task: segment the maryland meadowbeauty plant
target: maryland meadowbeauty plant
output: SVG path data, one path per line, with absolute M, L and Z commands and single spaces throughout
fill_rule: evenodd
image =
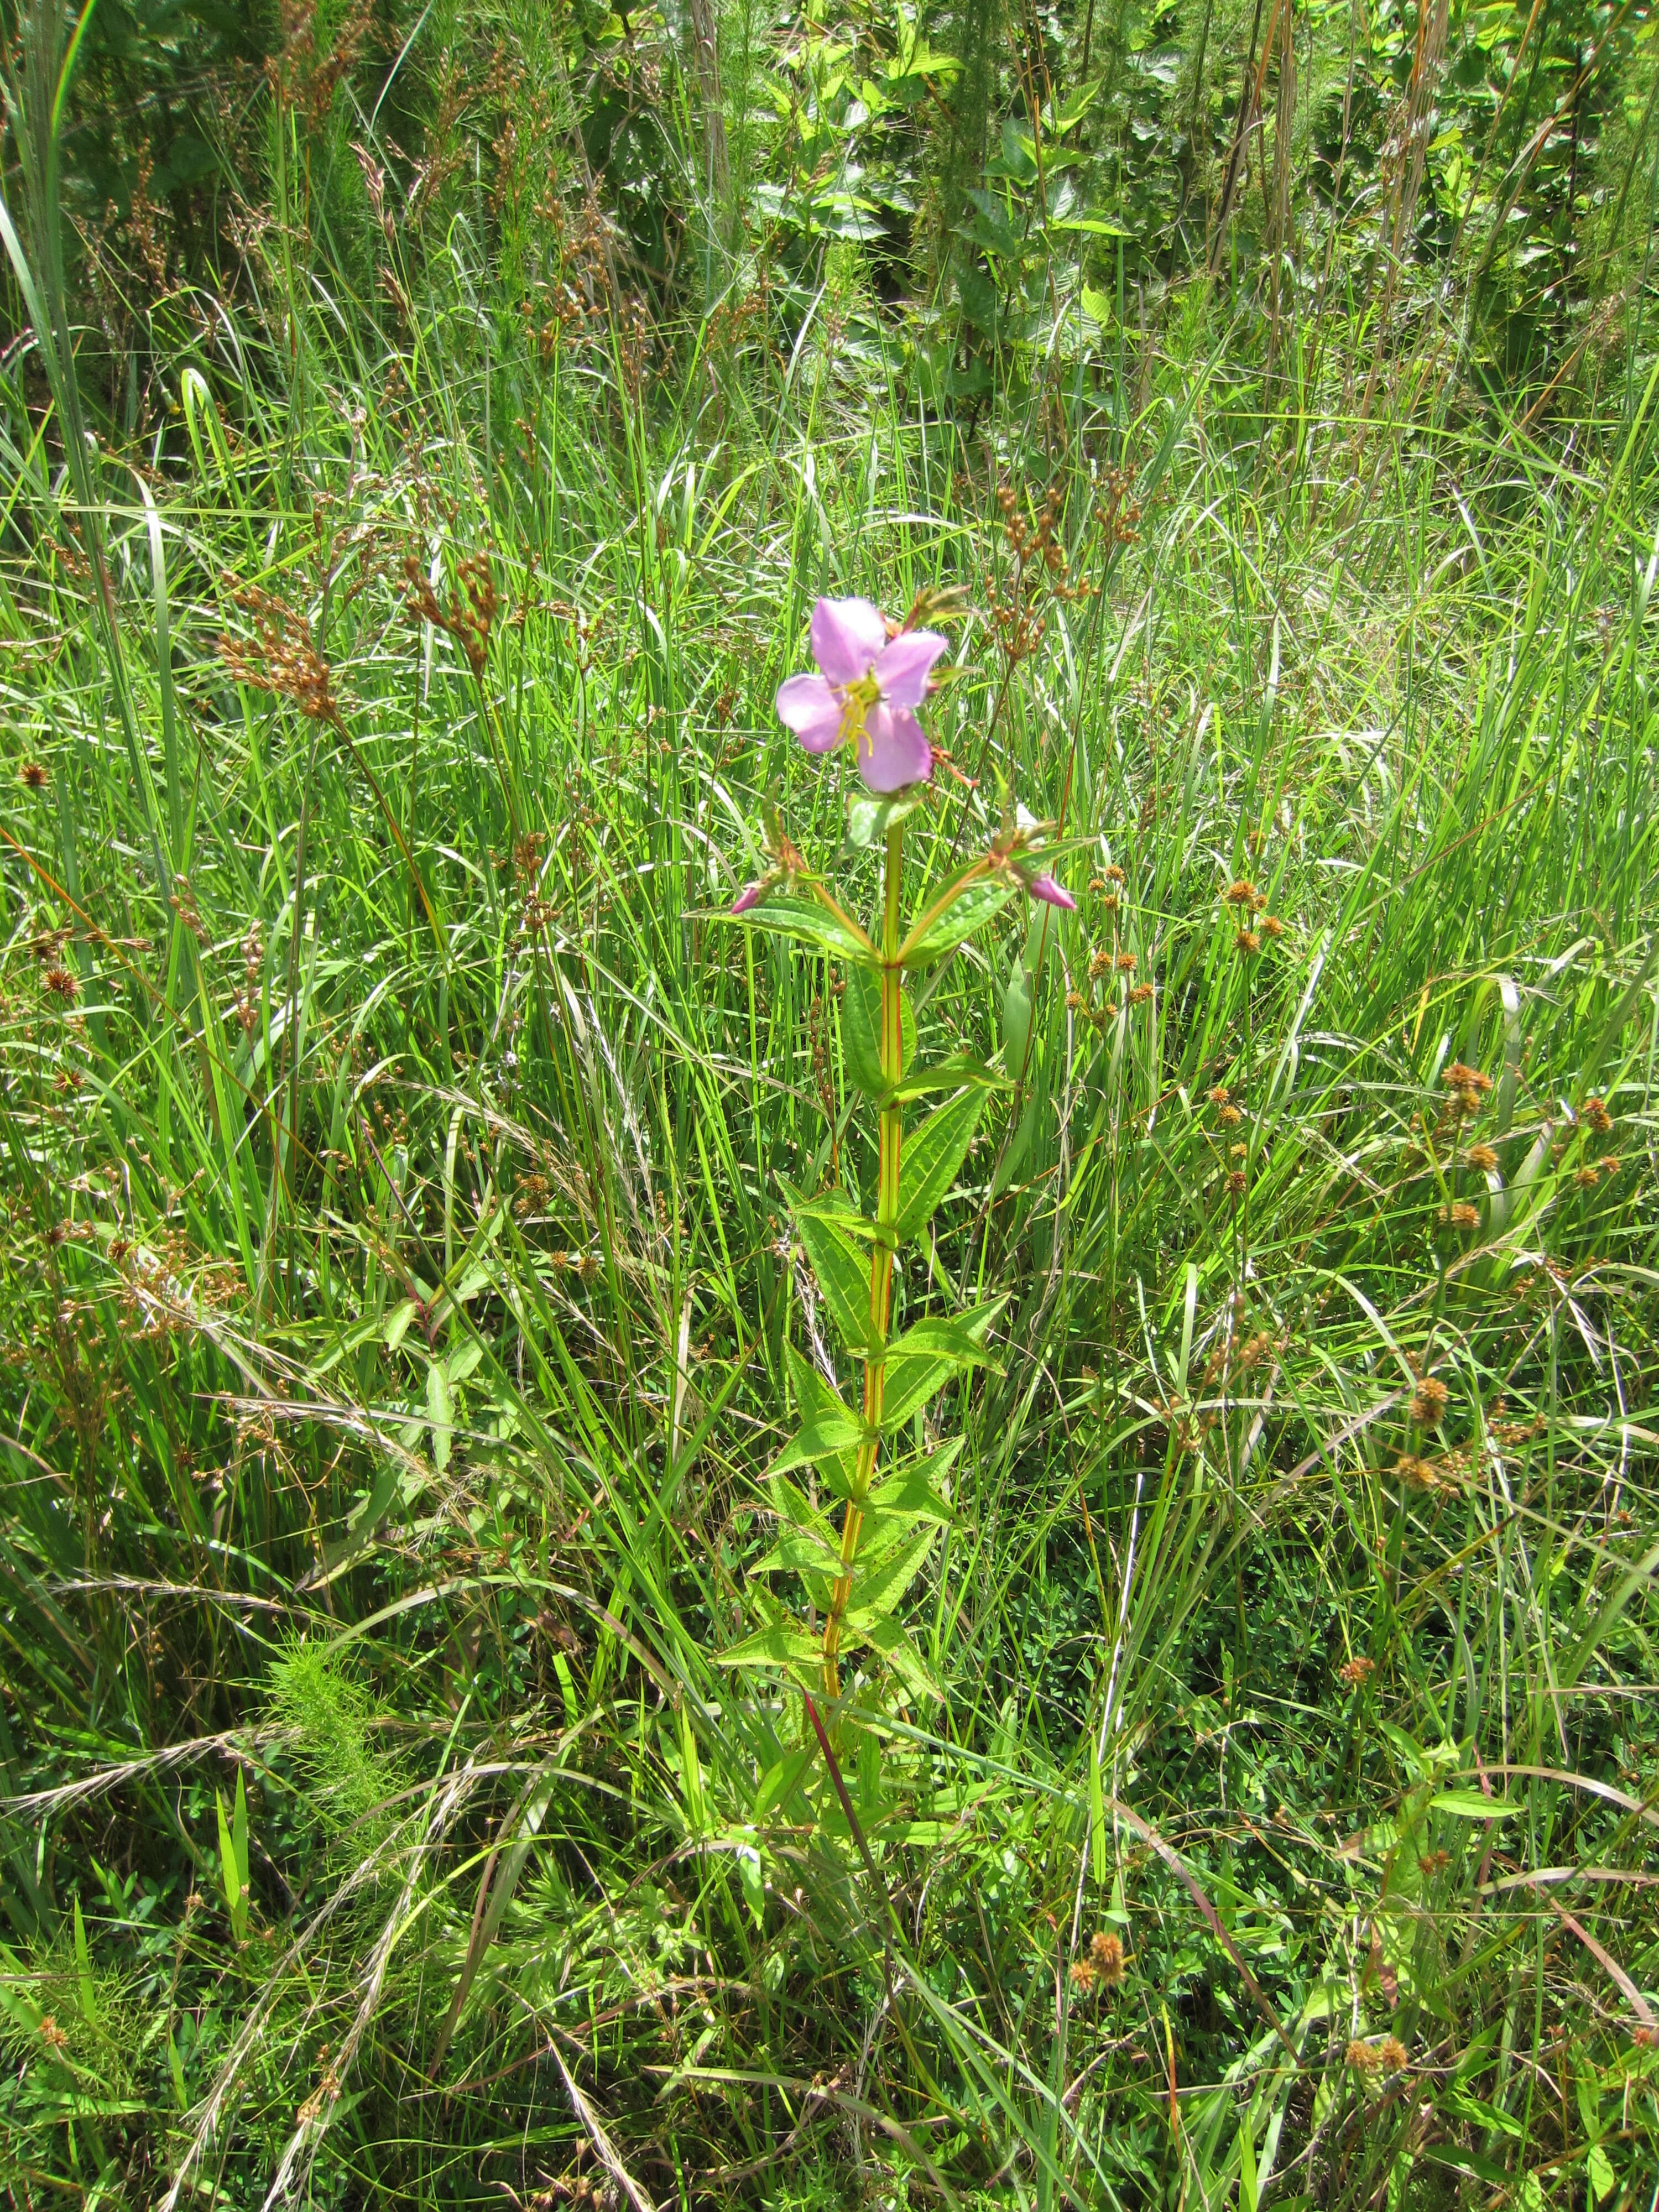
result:
M 849 799 L 848 848 L 885 848 L 879 915 L 867 932 L 829 878 L 811 868 L 769 809 L 765 827 L 768 866 L 732 908 L 744 923 L 802 940 L 845 966 L 842 1037 L 845 1066 L 878 1121 L 878 1165 L 872 1211 L 856 1207 L 840 1188 L 790 1194 L 797 1233 L 836 1330 L 864 1375 L 856 1405 L 792 1346 L 786 1352 L 802 1425 L 768 1476 L 780 1537 L 757 1570 L 796 1571 L 823 1625 L 819 1634 L 775 1599 L 763 1598 L 764 1625 L 724 1655 L 726 1663 L 774 1664 L 837 1698 L 842 1655 L 869 1646 L 915 1695 L 934 1693 L 927 1667 L 900 1626 L 896 1611 L 951 1515 L 944 1492 L 961 1438 L 907 1452 L 901 1442 L 923 1407 L 955 1376 L 982 1360 L 996 1304 L 922 1318 L 896 1336 L 891 1325 L 895 1253 L 921 1235 L 957 1178 L 991 1092 L 1018 1078 L 963 1054 L 918 1066 L 909 986 L 1022 895 L 1069 909 L 1074 903 L 1039 857 L 1042 827 L 1008 805 L 987 848 L 939 886 L 921 884 L 915 911 L 908 911 L 903 883 L 905 821 L 926 799 L 936 757 L 917 715 L 946 641 L 917 623 L 932 603 L 925 593 L 902 629 L 863 599 L 817 600 L 810 629 L 817 672 L 790 677 L 776 696 L 779 716 L 813 754 L 849 746 L 863 787 Z M 797 1480 L 811 1468 L 830 1495 L 825 1510 Z M 927 1108 L 907 1132 L 906 1115 Z

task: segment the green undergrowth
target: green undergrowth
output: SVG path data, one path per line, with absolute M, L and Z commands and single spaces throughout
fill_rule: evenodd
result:
M 1079 2203 L 1129 2207 L 1647 2206 L 1659 2142 L 1654 1671 L 1655 373 L 1638 349 L 1577 422 L 1531 428 L 1455 386 L 1360 410 L 1339 365 L 1282 407 L 1259 370 L 1260 330 L 1199 283 L 1139 359 L 1099 357 L 1024 402 L 939 416 L 858 285 L 774 347 L 709 319 L 639 335 L 619 311 L 543 332 L 459 230 L 384 317 L 318 246 L 305 283 L 264 244 L 275 308 L 210 300 L 163 371 L 173 406 L 149 444 L 68 450 L 34 353 L 3 367 L 0 1389 L 6 2188 L 21 2204 Z M 928 881 L 988 841 L 1000 779 L 1054 830 L 1077 914 L 1019 907 L 948 963 L 917 1011 L 922 1046 L 996 1056 L 1010 1080 L 895 1296 L 905 1320 L 1001 1297 L 992 1353 L 915 1440 L 961 1432 L 945 1531 L 903 1611 L 933 1684 L 850 1669 L 825 1753 L 786 1678 L 717 1663 L 791 1589 L 753 1571 L 776 1534 L 766 1469 L 798 1422 L 786 1350 L 836 1366 L 784 1187 L 867 1194 L 876 1169 L 836 962 L 726 927 L 770 791 L 809 860 L 841 849 L 845 772 L 799 754 L 772 713 L 817 592 L 866 592 L 900 615 L 923 587 L 961 593 L 931 734 L 950 756 L 908 836 Z

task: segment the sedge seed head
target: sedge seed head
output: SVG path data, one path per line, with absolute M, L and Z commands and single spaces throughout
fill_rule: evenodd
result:
M 1103 1984 L 1115 1988 L 1123 1981 L 1125 1968 L 1125 1951 L 1121 1939 L 1115 1932 L 1102 1929 L 1094 1935 L 1090 1947 L 1090 1961 Z
M 31 759 L 24 762 L 20 771 L 22 781 L 28 789 L 38 790 L 43 787 L 48 780 L 46 769 L 40 762 Z
M 1453 1061 L 1443 1072 L 1441 1079 L 1445 1085 L 1455 1091 L 1469 1090 L 1482 1097 L 1492 1090 L 1492 1079 L 1460 1061 Z
M 1499 1164 L 1498 1153 L 1486 1143 L 1477 1143 L 1470 1146 L 1466 1155 L 1467 1163 L 1473 1169 L 1483 1173 L 1495 1172 Z
M 1437 1377 L 1425 1377 L 1419 1382 L 1408 1408 L 1410 1418 L 1418 1426 L 1426 1428 L 1437 1426 L 1443 1415 L 1449 1395 L 1446 1385 Z
M 1339 1680 L 1350 1689 L 1361 1687 L 1375 1672 L 1375 1662 L 1369 1656 L 1355 1655 L 1337 1669 Z
M 1261 939 L 1256 932 L 1249 928 L 1240 928 L 1235 934 L 1235 949 L 1243 956 L 1247 957 L 1259 953 L 1261 947 Z
M 1393 1471 L 1395 1478 L 1409 1488 L 1427 1491 L 1439 1487 L 1439 1471 L 1433 1462 L 1411 1455 L 1404 1455 L 1397 1459 Z
M 1583 1118 L 1596 1133 L 1603 1135 L 1609 1133 L 1613 1125 L 1611 1117 L 1604 1100 L 1599 1097 L 1594 1096 L 1585 1100 L 1583 1110 Z
M 1223 895 L 1224 902 L 1240 909 L 1253 908 L 1256 896 L 1256 887 L 1248 880 L 1241 878 L 1232 882 Z

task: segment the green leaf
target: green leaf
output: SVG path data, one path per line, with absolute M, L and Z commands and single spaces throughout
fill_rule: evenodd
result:
M 443 1361 L 434 1358 L 428 1368 L 426 1395 L 434 1468 L 441 1476 L 447 1468 L 451 1454 L 454 1421 L 454 1401 Z
M 818 1371 L 792 1346 L 786 1346 L 786 1360 L 795 1399 L 807 1428 L 824 1424 L 832 1434 L 836 1422 L 853 1423 L 861 1441 L 863 1427 Z M 851 1497 L 856 1475 L 858 1442 L 831 1446 L 813 1461 L 838 1497 Z M 787 1446 L 776 1472 L 787 1472 L 790 1462 Z
M 901 1150 L 901 1198 L 896 1235 L 902 1243 L 916 1237 L 925 1226 L 954 1182 L 971 1143 L 988 1099 L 986 1089 L 966 1089 L 958 1097 L 935 1109 Z
M 96 2029 L 99 2023 L 94 1984 L 90 1963 L 89 1950 L 78 1893 L 73 1900 L 73 1939 L 76 1965 L 80 2007 L 88 2025 Z M 221 1815 L 222 1827 L 223 1816 L 222 1805 Z
M 1430 1799 L 1428 1809 L 1457 1818 L 1473 1820 L 1490 1820 L 1501 1818 L 1519 1809 L 1505 1799 L 1487 1797 L 1477 1790 L 1447 1790 Z
M 792 1528 L 781 1532 L 769 1550 L 753 1563 L 749 1571 L 755 1574 L 788 1571 L 809 1577 L 833 1580 L 840 1571 L 839 1545 L 806 1530 Z
M 902 820 L 918 806 L 926 794 L 926 785 L 910 787 L 896 793 L 882 796 L 857 793 L 849 799 L 847 844 L 850 849 L 866 849 L 884 840 L 888 828 Z
M 892 1668 L 908 1692 L 919 1700 L 942 1701 L 944 1691 L 899 1623 L 890 1615 L 871 1621 L 857 1632 L 860 1639 L 876 1650 Z
M 754 1819 L 757 1824 L 763 1821 L 775 1806 L 786 1806 L 815 1756 L 814 1747 L 810 1745 L 787 1754 L 769 1768 L 760 1783 L 755 1801 Z
M 977 878 L 930 924 L 921 938 L 905 943 L 903 956 L 906 967 L 926 965 L 950 951 L 991 921 L 1018 893 L 1019 886 L 1006 873 Z
M 1004 989 L 1002 1005 L 1002 1033 L 1006 1068 L 1010 1076 L 1018 1079 L 1024 1072 L 1030 1042 L 1032 1012 L 1030 984 L 1021 953 L 1016 951 L 1011 962 Z
M 247 1913 L 246 1902 L 230 1825 L 222 1792 L 216 1789 L 216 1805 L 222 1887 L 234 1936 L 239 1943 L 244 1939 Z
M 797 1217 L 797 1226 L 819 1288 L 846 1345 L 854 1353 L 863 1353 L 872 1343 L 870 1275 L 870 1259 L 825 1214 L 803 1210 Z
M 1616 2185 L 1616 2174 L 1607 2152 L 1598 2142 L 1591 2147 L 1586 2162 L 1587 2179 L 1593 2200 L 1598 2203 L 1611 2195 Z
M 965 1084 L 992 1091 L 1005 1091 L 1012 1088 L 1011 1079 L 1000 1072 L 989 1068 L 969 1054 L 963 1053 L 907 1073 L 890 1095 L 901 1103 L 944 1091 L 956 1091 Z
M 1083 233 L 1110 238 L 1121 238 L 1127 234 L 1121 227 L 1099 217 L 1084 216 L 1060 219 L 1052 222 L 1049 226 L 1051 229 L 1062 232 Z
M 1097 1739 L 1091 1734 L 1089 1785 L 1091 1867 L 1094 1881 L 1097 1887 L 1104 1886 L 1108 1869 L 1106 1830 Z
M 849 972 L 842 1012 L 842 1034 L 848 1074 L 857 1088 L 869 1097 L 879 1097 L 886 1090 L 880 1059 L 881 989 L 879 971 L 856 968 Z M 916 1042 L 915 1018 L 908 991 L 901 995 L 901 1073 L 914 1059 Z
M 826 1472 L 846 1454 L 854 1453 L 866 1437 L 865 1426 L 842 1407 L 807 1421 L 775 1460 L 770 1473 L 781 1474 L 807 1464 L 816 1465 Z
M 943 1531 L 937 1524 L 928 1524 L 907 1535 L 896 1531 L 894 1540 L 883 1549 L 872 1549 L 867 1556 L 861 1549 L 856 1565 L 854 1604 L 848 1608 L 848 1620 L 866 1626 L 896 1609 Z
M 249 1822 L 243 1772 L 239 1765 L 232 1828 L 232 1840 L 240 1885 L 245 1896 L 250 1886 L 249 1842 Z
M 925 1518 L 949 1526 L 956 1519 L 951 1507 L 934 1486 L 947 1473 L 962 1449 L 963 1439 L 959 1435 L 948 1439 L 931 1453 L 900 1462 L 872 1488 L 866 1510 L 878 1525 Z
M 715 918 L 796 939 L 829 951 L 854 965 L 873 965 L 878 958 L 874 947 L 860 932 L 857 933 L 815 899 L 781 890 L 771 894 L 757 906 L 738 916 L 722 913 Z
M 919 1322 L 893 1346 L 885 1363 L 882 1422 L 884 1431 L 899 1428 L 961 1368 L 984 1361 L 987 1357 L 981 1339 L 1000 1304 L 976 1310 L 970 1320 L 933 1316 Z
M 786 1476 L 774 1473 L 768 1484 L 781 1527 L 772 1548 L 750 1567 L 750 1573 L 793 1571 L 814 1580 L 822 1578 L 824 1593 L 840 1566 L 840 1542 L 830 1521 L 815 1510 L 803 1493 Z M 812 1589 L 814 1602 L 825 1602 L 824 1595 Z
M 791 1616 L 781 1615 L 715 1656 L 715 1663 L 722 1667 L 769 1666 L 793 1673 L 805 1673 L 814 1685 L 819 1678 L 822 1668 L 822 1640 Z

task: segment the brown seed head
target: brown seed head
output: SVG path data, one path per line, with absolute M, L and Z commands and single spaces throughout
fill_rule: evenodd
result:
M 1227 1103 L 1218 1109 L 1218 1121 L 1223 1127 L 1236 1127 L 1242 1122 L 1243 1117 L 1241 1109 L 1234 1105 Z
M 1267 938 L 1276 940 L 1281 939 L 1284 934 L 1285 925 L 1278 917 L 1270 914 L 1263 914 L 1260 926 L 1261 933 Z
M 1375 1661 L 1361 1654 L 1352 1657 L 1338 1669 L 1338 1679 L 1351 1689 L 1361 1686 L 1368 1680 L 1375 1671 Z
M 61 2051 L 68 2045 L 69 2037 L 57 2023 L 54 2016 L 49 2014 L 41 2018 L 39 2031 L 41 2039 L 51 2050 Z
M 1125 875 L 1123 870 L 1115 865 L 1110 865 L 1104 870 L 1104 878 L 1106 882 L 1116 885 L 1121 885 L 1125 880 Z
M 1605 1135 L 1610 1133 L 1613 1125 L 1611 1117 L 1603 1098 L 1593 1096 L 1584 1102 L 1582 1116 L 1596 1133 Z
M 1408 1408 L 1409 1417 L 1419 1426 L 1427 1428 L 1439 1425 L 1449 1396 L 1447 1386 L 1437 1377 L 1425 1377 L 1419 1384 Z
M 1590 1164 L 1580 1166 L 1575 1172 L 1574 1182 L 1578 1187 L 1588 1189 L 1597 1187 L 1600 1178 L 1597 1168 Z
M 1347 2045 L 1346 2056 L 1347 2064 L 1358 2072 L 1369 2074 L 1376 2070 L 1382 2063 L 1380 2047 L 1366 2040 L 1354 2038 Z
M 1414 1489 L 1432 1490 L 1440 1486 L 1439 1471 L 1432 1461 L 1405 1454 L 1397 1459 L 1393 1472 L 1396 1480 Z
M 1249 928 L 1242 928 L 1236 932 L 1235 939 L 1236 949 L 1242 956 L 1249 957 L 1259 953 L 1261 947 L 1261 940 L 1257 933 Z
M 74 1005 L 80 996 L 81 986 L 77 979 L 62 965 L 55 963 L 46 969 L 43 981 L 46 992 L 68 1005 Z
M 1480 1218 L 1478 1206 L 1465 1201 L 1455 1202 L 1443 1209 L 1441 1217 L 1443 1224 L 1461 1231 L 1473 1230 L 1478 1226 Z
M 1229 1086 L 1218 1085 L 1211 1089 L 1208 1093 L 1209 1103 L 1218 1108 L 1227 1103 L 1231 1095 Z
M 48 772 L 45 765 L 37 761 L 32 759 L 23 762 L 20 771 L 22 781 L 30 789 L 38 790 L 43 787 L 48 780 Z
M 1133 1006 L 1142 1004 L 1152 999 L 1154 994 L 1154 987 L 1150 983 L 1142 983 L 1133 988 L 1127 994 L 1128 1003 Z
M 1454 1061 L 1443 1071 L 1441 1079 L 1446 1086 L 1455 1091 L 1471 1090 L 1482 1096 L 1492 1091 L 1492 1081 L 1491 1078 L 1460 1061 Z
M 1091 1942 L 1090 1957 L 1095 1971 L 1106 1986 L 1116 1987 L 1123 1981 L 1125 1970 L 1125 1952 L 1121 1938 L 1115 1931 L 1101 1930 L 1095 1934 Z
M 1073 1987 L 1081 1995 L 1087 1995 L 1092 1990 L 1096 1979 L 1096 1971 L 1091 1960 L 1086 1958 L 1079 1958 L 1072 1962 L 1069 1968 L 1069 1976 Z
M 1407 2065 L 1408 2055 L 1404 2045 L 1396 2037 L 1389 2036 L 1382 2040 L 1378 2051 L 1378 2062 L 1383 2069 L 1391 2072 L 1401 2070 Z
M 1137 957 L 1133 952 L 1121 951 L 1116 957 L 1115 964 L 1117 971 L 1121 974 L 1133 974 L 1137 964 Z
M 1224 902 L 1240 908 L 1253 908 L 1256 895 L 1256 887 L 1247 879 L 1237 879 L 1231 883 L 1223 896 Z
M 1476 1143 L 1469 1147 L 1466 1156 L 1468 1165 L 1482 1173 L 1494 1172 L 1499 1164 L 1498 1153 L 1486 1143 Z

